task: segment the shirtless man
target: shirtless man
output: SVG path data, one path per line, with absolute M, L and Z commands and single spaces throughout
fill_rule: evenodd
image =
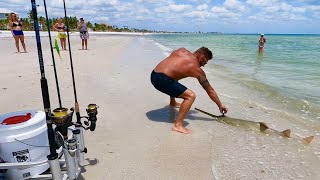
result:
M 266 37 L 265 39 L 264 34 L 261 34 L 261 35 L 258 41 L 259 43 L 259 50 L 258 48 L 259 53 L 263 53 L 264 51 L 264 45 L 266 42 Z
M 200 67 L 206 65 L 209 60 L 212 59 L 212 53 L 207 47 L 202 47 L 193 53 L 192 53 L 184 48 L 181 48 L 172 52 L 169 57 L 166 58 L 157 65 L 151 74 L 151 81 L 154 87 L 158 90 L 170 96 L 170 105 L 176 107 L 180 107 L 178 115 L 173 127 L 172 126 L 172 130 L 179 132 L 188 134 L 193 131 L 183 127 L 183 121 L 186 115 L 189 111 L 196 97 L 195 93 L 178 82 L 178 80 L 188 77 L 192 77 L 197 78 L 202 87 L 203 87 L 213 102 L 214 101 L 217 105 L 221 113 L 227 113 L 228 109 L 221 102 L 217 94 L 210 84 L 206 77 L 205 73 Z M 183 102 L 180 104 L 175 101 L 175 98 L 182 98 Z

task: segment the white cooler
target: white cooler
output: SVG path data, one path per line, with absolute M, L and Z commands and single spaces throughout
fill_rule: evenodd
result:
M 45 161 L 49 152 L 49 145 L 48 141 L 46 121 L 45 117 L 45 113 L 41 111 L 30 110 L 28 111 L 24 111 L 14 112 L 6 114 L 0 115 L 0 163 L 7 162 L 15 163 L 28 162 L 32 162 Z M 49 163 L 40 165 L 27 168 L 22 168 L 3 170 L 0 169 L 0 179 L 2 178 L 11 180 L 12 179 L 25 179 L 37 176 L 45 171 L 49 168 Z

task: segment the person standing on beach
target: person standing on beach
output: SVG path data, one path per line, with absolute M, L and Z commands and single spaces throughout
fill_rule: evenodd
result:
M 16 49 L 17 47 L 17 52 L 20 53 L 19 43 L 19 39 L 21 43 L 25 53 L 27 52 L 26 50 L 26 46 L 24 40 L 24 36 L 22 22 L 17 20 L 19 19 L 15 13 L 10 13 L 9 16 L 9 24 L 10 30 L 15 41 Z
M 193 131 L 183 127 L 183 121 L 185 117 L 189 111 L 192 105 L 195 100 L 196 96 L 194 92 L 178 82 L 181 79 L 188 77 L 192 77 L 197 78 L 202 87 L 203 87 L 209 96 L 211 100 L 217 104 L 221 113 L 227 113 L 228 110 L 227 107 L 222 104 L 217 94 L 207 79 L 205 72 L 201 68 L 201 66 L 205 66 L 210 59 L 212 59 L 212 53 L 207 47 L 202 47 L 193 53 L 184 48 L 181 48 L 174 51 L 166 58 L 159 63 L 154 69 L 151 74 L 151 81 L 154 87 L 158 90 L 170 96 L 170 105 L 176 107 L 180 107 L 178 115 L 173 127 L 172 126 L 172 130 L 179 132 L 188 134 Z M 184 100 L 181 104 L 176 102 L 174 98 L 181 98 Z
M 87 49 L 87 39 L 89 39 L 89 34 L 87 28 L 87 23 L 85 23 L 83 18 L 80 18 L 80 23 L 78 24 L 78 28 L 80 32 L 80 37 L 82 41 L 82 50 L 84 50 L 84 46 L 86 51 Z
M 261 35 L 258 41 L 259 42 L 259 46 L 258 51 L 259 53 L 263 53 L 264 51 L 264 45 L 266 42 L 266 37 L 265 39 L 264 34 L 261 34 Z
M 66 29 L 66 28 L 60 17 L 59 19 L 58 17 L 57 22 L 53 27 L 57 32 L 58 30 L 58 37 L 60 40 L 60 42 L 62 50 L 66 50 L 66 39 L 67 35 L 65 31 Z

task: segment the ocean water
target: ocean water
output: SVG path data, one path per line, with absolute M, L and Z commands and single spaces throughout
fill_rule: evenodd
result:
M 259 101 L 268 101 L 274 104 L 285 114 L 291 113 L 299 116 L 300 119 L 315 121 L 320 121 L 320 35 L 280 35 L 266 34 L 265 52 L 262 54 L 258 54 L 258 41 L 259 35 L 255 34 L 156 34 L 147 37 L 153 40 L 161 49 L 166 56 L 173 50 L 181 47 L 185 47 L 192 52 L 202 46 L 208 47 L 213 53 L 213 61 L 210 61 L 206 68 L 207 76 L 215 76 L 219 74 L 229 81 L 258 94 L 258 97 L 263 96 Z

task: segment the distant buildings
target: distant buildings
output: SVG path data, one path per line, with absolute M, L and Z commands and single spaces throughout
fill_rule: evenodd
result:
M 0 8 L 0 19 L 3 20 L 7 19 L 10 13 L 14 11 L 12 11 L 4 8 Z

